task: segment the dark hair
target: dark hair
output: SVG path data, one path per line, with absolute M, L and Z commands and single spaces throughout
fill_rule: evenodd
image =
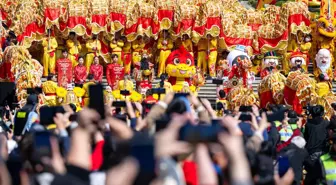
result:
M 318 117 L 320 117 L 324 115 L 324 107 L 321 105 L 317 105 L 313 107 L 312 106 L 311 113 L 311 114 L 313 118 Z
M 148 63 L 147 58 L 142 58 L 140 62 L 140 70 L 145 70 L 149 69 L 149 61 Z
M 79 62 L 79 59 L 83 59 L 84 61 L 84 57 L 83 56 L 79 56 L 78 59 Z
M 87 77 L 88 80 L 90 80 L 94 79 L 94 75 L 93 74 L 89 74 Z
M 150 90 L 149 88 L 146 92 L 146 97 L 154 95 L 153 94 L 151 88 Z
M 63 51 L 62 49 L 62 53 L 68 53 L 68 51 L 64 49 Z
M 74 32 L 70 32 L 69 35 L 74 35 L 75 37 L 76 33 Z
M 187 110 L 187 106 L 186 108 L 185 102 L 181 101 L 183 100 L 178 99 L 174 99 L 168 106 L 166 110 L 166 114 L 170 117 L 172 113 L 176 113 L 181 114 L 185 113 Z
M 219 93 L 219 97 L 221 98 L 225 98 L 226 96 L 226 94 L 224 90 L 220 90 Z
M 334 110 L 336 111 L 336 103 L 332 103 L 331 106 L 333 109 Z
M 48 81 L 52 80 L 52 79 L 54 76 L 54 74 L 49 74 L 47 78 Z
M 164 82 L 167 78 L 169 76 L 165 73 L 163 73 L 162 75 L 161 73 L 160 80 L 161 78 L 160 84 L 160 88 L 163 88 L 164 86 Z
M 112 54 L 111 57 L 111 59 L 114 59 L 115 57 L 119 58 L 117 54 Z

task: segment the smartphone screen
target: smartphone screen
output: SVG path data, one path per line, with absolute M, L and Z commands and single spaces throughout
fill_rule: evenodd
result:
M 178 98 L 179 97 L 186 97 L 190 95 L 189 93 L 175 93 L 174 95 L 174 99 Z
M 36 155 L 36 157 L 48 156 L 51 157 L 51 146 L 50 139 L 51 135 L 50 132 L 46 131 L 42 131 L 44 132 L 36 132 L 34 136 L 34 155 Z
M 280 156 L 278 159 L 278 173 L 280 177 L 284 176 L 288 170 L 290 166 L 288 156 Z
M 114 101 L 112 104 L 113 107 L 126 107 L 126 102 L 124 101 Z
M 103 92 L 103 86 L 100 84 L 96 84 L 98 85 L 93 85 L 89 86 L 89 97 L 90 95 L 89 103 L 89 107 L 95 110 L 100 114 L 101 118 L 101 119 L 105 119 L 105 108 Z
M 136 159 L 138 161 L 140 170 L 134 184 L 150 184 L 151 181 L 156 177 L 155 170 L 156 162 L 154 152 L 154 139 L 148 135 L 141 133 L 137 133 L 133 138 L 131 144 L 131 151 L 130 155 Z
M 191 143 L 210 142 L 215 142 L 217 141 L 218 133 L 219 133 L 226 130 L 219 125 L 220 124 L 204 125 L 193 125 L 189 123 L 188 123 L 180 129 L 179 134 L 179 140 L 186 141 Z

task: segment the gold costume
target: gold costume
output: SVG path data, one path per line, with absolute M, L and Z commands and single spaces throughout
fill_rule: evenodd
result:
M 142 56 L 142 50 L 144 49 L 145 45 L 145 43 L 141 40 L 135 40 L 134 42 L 133 40 L 132 47 L 133 50 L 132 55 L 132 62 L 134 66 L 140 62 L 142 57 L 141 54 Z
M 48 38 L 44 38 L 42 42 L 42 46 L 44 47 L 44 52 L 42 61 L 43 67 L 43 76 L 48 76 L 49 74 L 49 72 L 55 74 L 56 55 L 56 48 L 59 46 L 55 37 L 46 37 Z
M 130 42 L 126 42 L 123 48 L 123 52 L 124 58 L 122 59 L 124 64 L 125 75 L 126 74 L 130 74 L 131 68 L 131 61 L 132 59 L 131 54 L 132 44 Z
M 84 97 L 83 95 L 84 106 L 88 106 L 89 104 L 89 87 L 90 85 L 94 85 L 96 83 L 92 82 L 86 82 L 85 84 L 84 82 L 83 89 L 85 92 Z
M 56 96 L 56 91 L 58 87 L 56 82 L 51 81 L 47 81 L 42 84 L 42 92 L 43 90 L 46 105 L 51 106 L 55 106 L 57 105 Z
M 201 68 L 203 73 L 207 73 L 207 58 L 208 46 L 209 44 L 207 39 L 201 39 L 198 44 L 198 51 L 197 66 L 200 70 Z
M 217 51 L 217 40 L 216 38 L 212 38 L 210 41 L 209 45 L 209 49 L 208 64 L 209 73 L 211 77 L 216 77 L 216 64 L 218 52 Z
M 115 43 L 111 42 L 110 45 L 111 50 L 112 48 L 112 54 L 114 54 L 118 55 L 118 65 L 119 63 L 122 67 L 123 66 L 122 51 L 122 47 L 124 46 L 124 42 L 121 40 L 119 40 Z
M 194 56 L 193 51 L 193 44 L 191 39 L 187 39 L 183 41 L 182 40 L 182 44 L 185 49 L 193 56 Z
M 158 41 L 157 47 L 160 51 L 159 60 L 158 72 L 158 76 L 161 76 L 162 73 L 165 73 L 165 64 L 167 59 L 170 54 L 173 47 L 174 46 L 173 43 L 172 39 L 168 38 L 164 39 L 165 38 L 160 38 Z M 163 41 L 165 41 L 168 43 L 164 45 L 163 42 Z
M 62 55 L 62 51 L 66 49 L 65 42 L 62 38 L 58 37 L 56 39 L 58 43 L 58 47 L 56 49 L 56 60 L 62 58 L 63 58 Z
M 95 56 L 99 56 L 102 48 L 101 43 L 98 39 L 94 40 L 91 39 L 86 42 L 86 47 L 88 51 L 87 56 L 86 54 L 85 64 L 87 71 L 88 72 L 89 72 L 91 64 L 93 63 L 93 60 Z
M 111 91 L 104 91 L 104 100 L 105 104 L 113 103 L 111 102 L 115 100 L 114 99 L 113 95 Z
M 78 42 L 80 41 L 74 41 L 70 39 L 66 41 L 66 43 L 69 53 L 69 57 L 68 57 L 72 62 L 73 67 L 75 67 L 77 65 L 77 61 L 79 56 L 79 54 L 82 48 L 80 43 Z

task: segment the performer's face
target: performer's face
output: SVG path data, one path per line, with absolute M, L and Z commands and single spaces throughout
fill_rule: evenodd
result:
M 83 57 L 82 59 L 81 57 L 78 61 L 79 64 L 82 65 L 83 65 L 84 61 Z
M 116 56 L 111 60 L 115 63 L 118 62 L 118 57 Z
M 62 54 L 64 58 L 67 58 L 68 54 L 67 52 L 63 52 Z
M 94 64 L 99 64 L 99 59 L 100 58 L 96 57 L 94 59 Z

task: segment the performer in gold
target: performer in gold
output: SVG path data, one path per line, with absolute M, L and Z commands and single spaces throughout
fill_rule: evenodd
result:
M 186 34 L 185 33 L 182 37 L 182 44 L 185 49 L 193 56 L 194 56 L 193 51 L 193 44 L 191 38 Z
M 204 38 L 201 39 L 198 44 L 198 52 L 197 67 L 201 69 L 202 69 L 203 73 L 206 73 L 206 75 L 209 71 L 209 75 L 212 77 L 216 77 L 216 69 L 215 69 L 217 58 L 217 39 L 208 34 L 206 39 Z
M 122 51 L 122 47 L 124 46 L 124 42 L 120 39 L 115 38 L 115 39 L 112 40 L 110 44 L 110 48 L 112 49 L 112 54 L 114 54 L 118 55 L 118 65 L 119 63 L 122 67 L 123 66 Z
M 132 46 L 133 51 L 132 52 L 132 60 L 133 66 L 134 66 L 140 63 L 142 56 L 142 51 L 145 46 L 145 43 L 142 36 L 138 36 L 137 39 L 138 40 L 133 41 Z
M 173 42 L 171 38 L 169 38 L 169 35 L 168 30 L 163 30 L 162 35 L 159 39 L 158 42 L 157 47 L 160 51 L 159 59 L 158 74 L 156 75 L 161 76 L 161 74 L 165 73 L 165 67 L 166 60 L 170 54 L 173 47 Z
M 86 56 L 85 66 L 86 66 L 88 73 L 90 69 L 90 67 L 93 62 L 94 57 L 100 55 L 101 49 L 101 43 L 98 39 L 97 35 L 93 35 L 91 39 L 86 42 L 86 47 L 88 51 L 88 54 Z
M 132 81 L 131 82 L 131 77 L 129 75 L 125 75 L 123 80 L 120 80 L 118 83 L 118 89 L 119 91 L 126 90 L 130 92 L 131 94 L 134 88 L 134 85 Z M 124 95 L 119 95 L 121 96 L 121 100 L 125 100 L 126 97 L 126 101 L 127 100 L 130 101 L 131 96 L 127 96 L 125 97 Z
M 122 49 L 123 51 L 123 55 L 122 53 L 123 58 L 122 58 L 124 66 L 125 74 L 130 74 L 131 72 L 131 68 L 132 56 L 131 52 L 132 46 L 131 42 L 127 42 L 126 37 L 124 37 L 122 38 L 125 44 L 124 45 Z
M 69 38 L 66 42 L 67 47 L 69 52 L 69 58 L 72 62 L 73 67 L 74 67 L 78 64 L 77 63 L 79 57 L 79 54 L 82 48 L 80 43 L 77 39 L 76 33 L 72 32 L 70 32 Z
M 49 72 L 55 74 L 56 55 L 55 52 L 58 45 L 57 41 L 55 37 L 51 35 L 51 31 L 49 28 L 47 32 L 47 37 L 42 40 L 42 45 L 44 49 L 44 52 L 42 62 L 44 68 L 43 71 L 43 76 L 48 76 Z
M 58 87 L 57 83 L 55 82 L 56 80 L 55 76 L 51 74 L 48 77 L 46 82 L 43 82 L 42 86 L 42 90 L 44 94 L 45 104 L 49 106 L 55 106 L 57 105 L 56 96 L 56 91 Z
M 89 104 L 89 87 L 90 85 L 94 85 L 95 84 L 94 77 L 92 74 L 89 74 L 87 78 L 88 80 L 88 82 L 84 83 L 83 88 L 83 89 L 85 92 L 84 96 L 83 97 L 83 104 L 81 105 L 85 106 L 88 106 Z

